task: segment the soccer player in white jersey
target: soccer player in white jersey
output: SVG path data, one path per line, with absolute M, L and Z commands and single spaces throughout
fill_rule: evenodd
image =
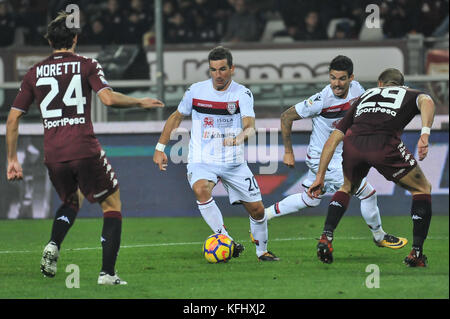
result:
M 203 218 L 214 233 L 221 233 L 231 237 L 225 228 L 222 214 L 212 196 L 212 190 L 220 179 L 228 193 L 230 204 L 243 204 L 249 215 L 251 233 L 254 239 L 258 259 L 262 261 L 276 261 L 280 259 L 267 250 L 268 233 L 267 226 L 267 220 L 258 185 L 244 158 L 244 141 L 255 133 L 255 116 L 253 108 L 253 96 L 250 90 L 231 79 L 234 69 L 231 52 L 227 49 L 220 46 L 210 51 L 208 56 L 210 79 L 192 84 L 185 93 L 176 111 L 172 113 L 166 122 L 157 145 L 153 160 L 159 166 L 160 170 L 166 170 L 168 161 L 164 148 L 169 141 L 171 132 L 179 126 L 184 117 L 191 115 L 192 123 L 187 170 L 188 180 L 197 200 L 198 207 Z M 238 257 L 245 247 L 233 241 L 235 247 L 233 257 Z
M 345 56 L 339 55 L 332 60 L 329 67 L 330 84 L 325 87 L 322 91 L 286 110 L 281 116 L 281 128 L 285 151 L 283 162 L 289 167 L 294 167 L 295 161 L 291 140 L 292 121 L 307 118 L 312 118 L 312 131 L 307 151 L 306 163 L 309 170 L 302 184 L 306 191 L 315 179 L 323 146 L 336 125 L 343 117 L 353 101 L 366 91 L 358 82 L 354 81 L 353 66 L 351 59 Z M 361 200 L 361 214 L 372 232 L 374 241 L 377 246 L 398 249 L 406 245 L 407 239 L 394 236 L 384 232 L 377 203 L 377 197 L 375 189 L 364 179 L 354 196 Z M 311 199 L 305 191 L 289 196 L 267 208 L 266 213 L 268 219 L 293 213 L 305 208 L 319 206 L 321 198 Z M 335 193 L 343 183 L 342 156 L 342 142 L 337 149 L 327 169 L 323 193 Z

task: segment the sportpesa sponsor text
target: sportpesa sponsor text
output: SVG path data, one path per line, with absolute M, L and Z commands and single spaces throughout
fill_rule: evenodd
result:
M 56 127 L 63 127 L 69 125 L 74 125 L 85 124 L 85 117 L 76 117 L 74 118 L 62 118 L 58 120 L 49 120 L 45 119 L 44 122 L 44 128 L 46 129 L 50 129 Z

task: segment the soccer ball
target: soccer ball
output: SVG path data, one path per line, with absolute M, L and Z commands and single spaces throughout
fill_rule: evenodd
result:
M 203 252 L 204 256 L 208 262 L 212 263 L 227 262 L 232 257 L 234 249 L 234 244 L 232 240 L 228 236 L 221 234 L 213 234 L 206 239 L 203 248 Z

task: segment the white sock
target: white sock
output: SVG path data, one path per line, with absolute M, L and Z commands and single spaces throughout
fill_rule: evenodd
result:
M 207 201 L 203 203 L 197 201 L 198 207 L 202 216 L 205 221 L 209 226 L 214 233 L 219 233 L 229 236 L 233 241 L 233 239 L 228 233 L 224 225 L 223 218 L 220 210 L 216 204 L 213 198 L 212 198 Z
M 361 201 L 360 205 L 361 209 L 361 213 L 372 233 L 375 240 L 380 242 L 384 237 L 385 233 L 382 227 L 382 224 L 378 206 L 377 205 L 377 196 L 375 190 L 368 182 L 365 187 L 360 191 L 355 194 Z
M 305 208 L 310 207 L 314 207 L 320 204 L 321 199 L 312 199 L 308 197 L 306 193 L 297 193 L 289 196 L 278 202 L 266 209 L 266 213 L 268 217 L 268 220 L 272 219 L 272 218 L 286 215 L 297 212 Z
M 301 193 L 297 193 L 287 197 L 271 206 L 267 209 L 266 213 L 269 220 L 273 218 L 290 214 L 298 211 L 306 207 L 306 204 L 302 201 L 301 197 Z
M 252 236 L 255 241 L 256 249 L 256 253 L 259 258 L 262 255 L 267 252 L 268 231 L 267 224 L 267 217 L 265 213 L 263 219 L 259 220 L 256 220 L 251 217 L 249 217 L 250 221 L 250 228 Z

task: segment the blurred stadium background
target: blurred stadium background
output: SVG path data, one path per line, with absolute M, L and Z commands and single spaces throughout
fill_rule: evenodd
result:
M 219 43 L 232 49 L 236 69 L 235 80 L 249 87 L 254 94 L 258 133 L 258 152 L 249 161 L 261 187 L 264 203 L 268 205 L 298 190 L 307 168 L 303 161 L 309 139 L 310 121 L 304 120 L 295 123 L 293 139 L 297 163 L 295 170 L 289 170 L 282 165 L 282 143 L 280 135 L 276 135 L 278 146 L 274 155 L 262 147 L 270 142 L 270 129 L 279 129 L 279 116 L 283 110 L 319 91 L 328 83 L 328 62 L 337 55 L 344 54 L 353 59 L 355 78 L 366 88 L 376 86 L 377 75 L 386 67 L 395 67 L 404 72 L 408 86 L 423 90 L 432 96 L 436 104 L 437 114 L 433 129 L 430 155 L 421 165 L 433 185 L 433 213 L 448 215 L 448 153 L 449 71 L 448 0 L 374 0 L 364 1 L 342 0 L 163 0 L 148 1 L 98 0 L 61 1 L 49 0 L 0 0 L 0 149 L 2 177 L 0 181 L 0 218 L 46 218 L 52 216 L 59 201 L 49 182 L 42 155 L 42 127 L 38 108 L 34 107 L 22 120 L 20 130 L 19 155 L 24 167 L 25 179 L 23 183 L 7 184 L 5 176 L 5 121 L 21 80 L 28 68 L 50 54 L 51 50 L 43 37 L 48 23 L 58 11 L 65 10 L 70 3 L 80 7 L 82 32 L 77 50 L 79 54 L 96 58 L 103 66 L 107 79 L 115 90 L 137 97 L 146 96 L 158 97 L 166 103 L 166 109 L 156 111 L 111 109 L 105 107 L 93 96 L 92 116 L 96 132 L 119 176 L 125 216 L 199 216 L 185 174 L 185 164 L 171 163 L 165 177 L 153 165 L 152 156 L 159 134 L 168 115 L 175 110 L 186 88 L 192 83 L 208 78 L 207 52 Z M 369 178 L 377 190 L 383 215 L 409 215 L 410 196 L 390 182 L 386 182 L 377 172 L 370 171 Z M 219 184 L 213 194 L 226 215 L 243 214 L 240 207 L 228 208 L 228 198 Z M 403 140 L 413 152 L 421 125 L 417 118 L 408 127 Z M 80 216 L 98 217 L 98 206 L 85 204 Z M 271 162 L 279 163 L 275 174 L 259 173 Z M 305 214 L 325 214 L 326 199 L 318 208 L 306 210 Z M 360 214 L 354 200 L 348 214 Z M 183 130 L 176 139 L 182 140 L 189 134 Z M 190 128 L 187 120 L 182 127 Z M 180 198 L 173 201 L 174 194 Z

